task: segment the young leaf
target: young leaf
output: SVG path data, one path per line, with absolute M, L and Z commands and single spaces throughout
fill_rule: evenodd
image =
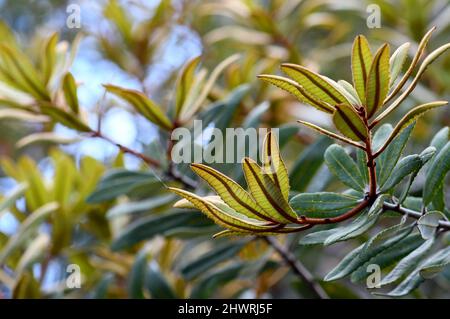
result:
M 112 93 L 125 100 L 132 105 L 135 110 L 150 121 L 164 129 L 168 130 L 172 129 L 173 125 L 167 115 L 162 111 L 161 107 L 147 97 L 142 93 L 138 91 L 130 89 L 127 89 L 112 85 L 103 85 L 107 91 Z
M 43 76 L 44 84 L 47 85 L 52 75 L 55 66 L 57 61 L 56 60 L 56 47 L 59 37 L 58 33 L 55 33 L 49 37 L 45 45 L 43 55 L 42 53 L 41 67 Z
M 372 62 L 372 54 L 367 39 L 362 35 L 358 35 L 355 39 L 353 44 L 351 61 L 352 67 L 353 83 L 359 97 L 360 101 L 365 105 L 366 88 L 367 80 L 370 69 Z
M 309 93 L 316 97 L 316 98 L 325 102 L 333 106 L 337 104 L 343 103 L 350 104 L 343 94 L 342 94 L 320 75 L 302 66 L 293 64 L 284 63 L 281 66 L 282 71 L 286 73 L 290 77 L 293 79 Z
M 389 84 L 390 80 L 389 75 L 389 47 L 386 43 L 378 50 L 374 57 L 370 70 L 368 74 L 366 86 L 366 97 L 365 95 L 367 118 L 371 118 L 375 113 L 383 104 L 384 100 L 387 95 L 389 88 Z
M 398 162 L 394 168 L 392 173 L 387 180 L 382 186 L 381 184 L 380 192 L 384 193 L 390 190 L 403 180 L 403 178 L 411 174 L 417 172 L 421 168 L 423 164 L 421 159 L 419 155 L 415 154 L 416 155 L 410 155 L 403 158 Z
M 288 202 L 289 190 L 290 189 L 289 182 L 289 178 L 287 169 L 281 156 L 276 137 L 272 131 L 269 131 L 266 136 L 264 140 L 263 149 L 263 161 L 262 166 L 265 173 L 270 176 L 274 183 L 277 188 L 280 189 L 284 199 Z
M 258 75 L 258 79 L 259 78 L 280 88 L 288 92 L 296 97 L 300 101 L 311 105 L 321 111 L 332 114 L 334 109 L 331 105 L 317 98 L 306 90 L 300 85 L 294 81 L 290 79 L 279 76 L 271 75 L 264 75 Z
M 53 105 L 40 105 L 41 112 L 51 118 L 56 122 L 60 123 L 65 126 L 69 128 L 83 132 L 90 132 L 91 130 L 88 125 L 83 122 L 79 117 L 72 113 L 67 112 Z
M 334 133 L 320 127 L 311 123 L 305 121 L 299 120 L 298 121 L 299 123 L 304 125 L 324 135 L 343 142 L 354 146 L 359 148 L 364 149 L 364 146 L 350 139 L 340 135 Z
M 362 176 L 359 173 L 359 171 L 355 163 L 351 157 L 347 154 L 343 147 L 335 144 L 329 147 L 326 151 L 324 156 L 326 164 L 333 173 L 340 180 L 346 185 L 358 191 L 363 192 L 365 187 Z
M 176 103 L 175 116 L 178 117 L 182 110 L 184 104 L 186 100 L 191 88 L 194 81 L 194 74 L 195 70 L 200 62 L 201 56 L 198 56 L 187 63 L 182 72 L 178 80 L 176 92 Z
M 368 131 L 366 125 L 353 107 L 349 105 L 345 104 L 339 104 L 335 106 L 336 110 L 333 115 L 333 122 L 338 130 L 344 135 L 349 138 L 355 141 L 365 141 L 368 135 Z
M 358 198 L 353 196 L 329 192 L 319 192 L 317 193 L 304 193 L 294 196 L 289 203 L 294 210 L 299 215 L 304 215 L 308 217 L 323 218 L 335 217 L 345 212 L 358 204 Z
M 423 192 L 423 201 L 425 205 L 428 205 L 434 198 L 440 189 L 440 186 L 443 182 L 446 175 L 450 169 L 450 142 L 447 143 L 439 152 L 436 156 L 431 165 L 428 174 L 424 187 Z
M 331 229 L 327 230 L 317 231 L 309 234 L 300 239 L 299 244 L 302 245 L 309 245 L 324 244 L 325 240 L 330 236 L 335 233 L 336 229 Z
M 202 164 L 192 164 L 191 167 L 193 171 L 207 182 L 223 200 L 228 205 L 233 209 L 249 217 L 261 220 L 273 220 L 250 195 L 250 194 L 234 181 L 225 175 L 214 169 Z
M 404 63 L 407 57 L 409 48 L 410 48 L 410 43 L 408 42 L 400 46 L 392 55 L 389 62 L 390 62 L 390 86 L 394 83 L 402 69 Z
M 249 187 L 251 194 L 257 203 L 275 220 L 282 223 L 296 222 L 297 217 L 287 202 L 283 197 L 281 190 L 279 190 L 270 177 L 262 171 L 261 167 L 253 160 L 249 158 L 244 158 L 243 163 L 243 169 L 247 183 Z
M 15 204 L 16 201 L 24 195 L 28 187 L 28 183 L 22 183 L 18 185 L 11 191 L 11 192 L 7 194 L 5 198 L 2 198 L 2 200 L 0 203 L 0 218 L 2 214 L 2 213 L 11 206 Z
M 359 97 L 357 92 L 353 86 L 348 82 L 344 80 L 340 80 L 337 82 L 342 88 L 342 89 L 346 91 L 352 98 L 353 99 L 352 104 L 355 105 L 363 105 L 363 104 Z
M 79 106 L 77 92 L 77 87 L 74 78 L 70 72 L 67 72 L 63 79 L 63 89 L 66 102 L 72 111 L 73 113 L 78 114 L 79 112 Z
M 0 110 L 0 120 L 14 119 L 17 120 L 25 121 L 33 123 L 44 123 L 49 121 L 49 118 L 47 116 L 35 114 L 28 111 L 17 109 L 6 109 L 6 108 Z

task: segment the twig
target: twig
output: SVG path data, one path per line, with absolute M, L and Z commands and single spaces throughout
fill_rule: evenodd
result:
M 403 215 L 406 215 L 415 219 L 418 219 L 424 215 L 420 212 L 414 211 L 415 210 L 408 209 L 397 204 L 394 204 L 385 202 L 383 205 L 383 210 L 386 211 L 393 211 L 399 213 Z M 447 231 L 450 230 L 450 221 L 440 220 L 439 223 L 439 227 Z
M 302 281 L 308 288 L 314 294 L 315 298 L 322 299 L 329 299 L 329 297 L 322 287 L 317 283 L 313 276 L 310 272 L 301 262 L 296 259 L 294 255 L 282 246 L 278 241 L 271 237 L 263 236 L 265 237 L 260 237 L 277 252 L 284 261 L 291 269 Z

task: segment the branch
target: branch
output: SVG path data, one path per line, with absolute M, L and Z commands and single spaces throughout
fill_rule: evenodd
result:
M 277 252 L 287 265 L 290 267 L 294 274 L 296 274 L 309 289 L 314 295 L 318 299 L 329 299 L 329 297 L 322 287 L 317 283 L 313 276 L 307 268 L 299 261 L 295 257 L 295 256 L 284 247 L 275 239 L 271 237 L 263 236 L 262 239 Z
M 393 211 L 403 215 L 406 215 L 415 219 L 418 219 L 424 215 L 420 212 L 419 212 L 403 207 L 398 204 L 394 204 L 385 202 L 383 205 L 383 210 L 386 211 Z M 447 231 L 450 230 L 450 221 L 441 220 L 440 222 L 439 220 L 439 227 Z

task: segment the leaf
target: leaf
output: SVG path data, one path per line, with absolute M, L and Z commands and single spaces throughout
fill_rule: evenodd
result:
M 34 238 L 31 243 L 27 245 L 26 249 L 19 260 L 15 271 L 20 274 L 27 270 L 31 268 L 33 264 L 41 259 L 45 256 L 45 251 L 49 248 L 51 244 L 51 240 L 49 234 L 41 233 Z
M 364 185 L 368 185 L 369 179 L 368 175 L 367 158 L 365 151 L 361 149 L 357 149 L 356 152 L 356 162 L 360 174 L 363 178 Z
M 281 192 L 277 187 L 269 176 L 263 172 L 260 166 L 256 162 L 249 158 L 244 158 L 243 163 L 243 171 L 252 196 L 258 204 L 262 207 L 264 211 L 272 217 L 272 219 L 280 223 L 296 222 L 297 217 L 283 196 Z
M 399 47 L 395 51 L 392 55 L 389 62 L 390 66 L 390 85 L 392 85 L 395 81 L 400 73 L 408 55 L 408 52 L 410 47 L 410 43 L 408 42 L 406 43 L 405 43 Z
M 65 100 L 68 106 L 69 106 L 73 113 L 78 114 L 79 112 L 79 106 L 77 92 L 77 86 L 75 80 L 73 76 L 69 71 L 64 77 L 63 80 L 63 90 L 65 98 Z
M 418 227 L 423 239 L 427 240 L 432 238 L 434 237 L 438 227 L 439 227 L 439 221 L 441 220 L 445 220 L 445 214 L 444 216 L 441 212 L 435 211 L 431 211 L 420 217 L 417 223 L 417 227 Z
M 354 146 L 359 148 L 363 148 L 363 146 L 358 143 L 355 142 L 348 138 L 334 133 L 320 127 L 311 123 L 304 121 L 298 120 L 298 122 L 324 135 L 343 142 Z
M 339 104 L 335 106 L 336 110 L 333 115 L 333 122 L 336 127 L 342 134 L 351 139 L 355 141 L 365 141 L 368 135 L 368 131 L 366 125 L 353 107 L 349 105 L 345 104 Z
M 35 114 L 28 111 L 16 109 L 0 109 L 0 120 L 7 120 L 11 119 L 25 121 L 33 123 L 44 123 L 49 121 L 49 118 L 47 116 Z
M 177 83 L 176 96 L 176 102 L 175 117 L 178 117 L 182 111 L 183 107 L 191 88 L 194 81 L 195 70 L 197 67 L 201 59 L 201 56 L 197 56 L 189 61 L 185 66 L 179 78 Z
M 151 212 L 159 208 L 167 205 L 173 202 L 175 198 L 171 193 L 167 195 L 157 196 L 145 200 L 134 202 L 128 202 L 117 205 L 108 211 L 106 215 L 109 219 L 118 217 L 119 216 L 129 215 L 146 212 Z
M 26 147 L 35 143 L 52 143 L 60 145 L 64 145 L 76 143 L 81 139 L 77 137 L 67 137 L 61 136 L 53 132 L 39 132 L 41 133 L 36 133 L 28 135 L 20 139 L 16 144 L 16 148 L 19 149 Z
M 238 213 L 225 205 L 214 204 L 192 193 L 180 189 L 172 188 L 168 189 L 172 191 L 188 200 L 198 209 L 219 225 L 232 230 L 243 233 L 260 233 L 271 230 L 275 227 L 267 226 L 267 223 L 248 218 L 244 215 Z
M 383 185 L 391 174 L 393 170 L 401 155 L 414 127 L 414 123 L 401 132 L 398 136 L 394 138 L 387 148 L 382 152 L 380 156 L 375 160 L 376 164 L 376 170 L 378 182 L 381 185 Z
M 146 249 L 142 249 L 136 256 L 130 272 L 128 278 L 128 293 L 130 298 L 137 299 L 144 299 L 144 294 L 143 290 L 144 286 L 145 278 L 147 274 L 148 264 L 148 253 Z
M 124 228 L 116 239 L 112 243 L 111 248 L 116 251 L 123 250 L 129 248 L 143 240 L 148 240 L 157 235 L 163 235 L 168 231 L 182 227 L 204 227 L 210 225 L 209 221 L 200 214 L 199 213 L 190 211 L 191 212 L 182 212 L 170 213 L 162 215 L 150 216 L 138 219 Z
M 309 93 L 314 96 L 318 99 L 323 101 L 333 106 L 340 103 L 350 104 L 343 94 L 342 94 L 327 81 L 322 77 L 318 74 L 302 66 L 293 64 L 283 63 L 281 66 L 282 71 L 297 82 L 299 84 Z
M 54 34 L 50 36 L 46 42 L 44 50 L 41 61 L 41 67 L 43 76 L 44 84 L 48 84 L 49 80 L 50 80 L 54 70 L 55 66 L 57 63 L 57 56 L 56 47 L 59 37 L 58 33 L 54 33 Z
M 158 264 L 152 261 L 149 267 L 147 276 L 145 278 L 145 285 L 148 290 L 153 298 L 158 299 L 176 299 L 177 297 L 171 286 L 169 284 L 167 280 L 162 273 L 159 268 Z
M 16 201 L 24 195 L 28 187 L 28 183 L 20 183 L 10 192 L 3 198 L 2 199 L 0 203 L 0 218 L 2 214 L 2 213 L 6 210 L 11 206 L 15 204 Z
M 302 245 L 307 245 L 324 244 L 325 240 L 330 236 L 335 233 L 336 229 L 329 229 L 327 230 L 317 231 L 309 234 L 300 239 L 299 244 Z
M 334 229 L 336 231 L 325 240 L 324 245 L 330 245 L 340 241 L 344 241 L 349 239 L 354 238 L 362 234 L 372 227 L 377 221 L 378 214 L 373 214 L 372 216 L 368 216 L 363 214 L 361 214 L 349 224 L 345 226 Z
M 250 194 L 234 181 L 225 175 L 214 169 L 202 164 L 192 164 L 191 167 L 193 171 L 207 182 L 223 200 L 228 205 L 233 209 L 238 212 L 251 218 L 262 220 L 272 220 L 271 216 L 252 198 Z
M 393 170 L 393 173 L 389 177 L 385 183 L 381 185 L 380 192 L 384 193 L 392 189 L 404 179 L 407 176 L 418 171 L 423 165 L 422 161 L 419 155 L 415 154 L 416 155 L 410 155 L 401 159 L 396 165 Z
M 355 163 L 351 157 L 347 154 L 343 147 L 342 147 L 333 143 L 326 151 L 324 155 L 325 162 L 332 173 L 342 182 L 346 185 L 358 191 L 364 191 L 364 185 L 362 176 L 359 173 L 359 171 Z
M 436 276 L 440 272 L 444 270 L 450 263 L 450 248 L 448 247 L 435 253 L 430 259 L 430 261 L 426 262 L 426 265 L 422 266 L 419 273 L 422 278 L 426 279 L 430 279 Z
M 322 165 L 324 160 L 323 155 L 326 149 L 331 143 L 330 139 L 324 137 L 320 137 L 313 143 L 303 150 L 292 166 L 291 172 L 289 178 L 292 190 L 301 192 L 305 191 L 318 171 Z
M 334 281 L 346 277 L 370 260 L 371 263 L 378 263 L 374 261 L 379 255 L 381 253 L 385 252 L 386 250 L 402 240 L 410 233 L 411 229 L 406 229 L 385 241 L 377 246 L 372 245 L 382 233 L 380 233 L 371 238 L 367 243 L 361 245 L 347 254 L 336 267 L 328 273 L 324 279 L 327 281 Z
M 17 280 L 12 292 L 12 299 L 37 299 L 41 298 L 40 287 L 38 281 L 34 277 L 31 271 L 27 272 L 24 272 Z
M 355 39 L 353 44 L 351 60 L 352 67 L 353 83 L 354 87 L 355 87 L 360 100 L 364 106 L 366 99 L 366 88 L 367 80 L 372 62 L 372 55 L 369 44 L 366 38 L 362 35 L 358 35 Z
M 426 70 L 428 66 L 436 60 L 436 59 L 450 48 L 450 43 L 447 44 L 435 50 L 426 57 L 420 67 L 416 75 L 409 86 L 406 89 L 393 103 L 374 120 L 373 123 L 376 123 L 380 121 L 389 114 L 405 100 L 414 89 L 423 74 Z
M 423 191 L 423 201 L 426 206 L 431 202 L 438 192 L 440 188 L 440 186 L 443 182 L 445 177 L 450 169 L 450 142 L 447 142 L 445 146 L 438 153 L 432 163 L 430 167 Z
M 208 252 L 202 255 L 196 259 L 188 263 L 181 267 L 180 271 L 182 275 L 186 280 L 190 281 L 194 279 L 207 271 L 213 267 L 223 262 L 228 261 L 238 254 L 241 249 L 243 248 L 246 243 L 244 242 L 239 242 L 237 243 L 227 243 Z
M 397 263 L 393 270 L 389 272 L 386 276 L 385 275 L 379 285 L 385 285 L 390 284 L 398 280 L 404 275 L 416 267 L 422 258 L 429 252 L 433 245 L 435 241 L 433 237 L 424 242 L 424 243 L 405 257 Z
M 347 99 L 349 99 L 349 95 L 352 99 L 352 104 L 355 105 L 362 105 L 362 103 L 358 94 L 354 87 L 351 84 L 344 80 L 340 80 L 337 82 L 348 95 L 346 95 Z
M 438 107 L 440 107 L 448 104 L 448 101 L 436 101 L 417 106 L 408 112 L 398 123 L 385 143 L 385 145 L 389 145 L 390 142 L 399 134 L 406 128 L 409 126 L 428 111 Z
M 66 112 L 56 106 L 52 105 L 40 105 L 40 109 L 42 113 L 50 117 L 56 122 L 60 123 L 65 126 L 69 128 L 83 132 L 89 132 L 91 131 L 90 127 L 86 124 L 78 117 L 75 114 Z
M 312 94 L 306 90 L 300 85 L 294 81 L 290 79 L 279 76 L 271 75 L 264 75 L 258 75 L 258 79 L 259 78 L 280 88 L 288 92 L 296 97 L 300 101 L 308 104 L 326 113 L 333 113 L 334 109 L 331 105 L 317 98 Z
M 143 116 L 150 121 L 162 128 L 168 130 L 170 130 L 174 127 L 167 115 L 162 111 L 161 107 L 142 93 L 135 90 L 122 88 L 114 85 L 106 84 L 102 86 L 104 86 L 108 92 L 112 93 L 128 102 L 131 106 L 132 105 L 136 112 Z
M 281 156 L 279 148 L 276 137 L 272 131 L 269 131 L 266 136 L 264 140 L 263 147 L 263 161 L 262 166 L 265 174 L 269 175 L 274 182 L 275 186 L 280 189 L 284 199 L 287 201 L 289 200 L 289 191 L 290 189 L 288 172 L 285 164 Z
M 14 235 L 10 237 L 6 245 L 5 245 L 0 253 L 0 264 L 4 264 L 6 260 L 10 255 L 14 251 L 25 243 L 34 233 L 37 229 L 37 227 L 49 217 L 51 213 L 59 208 L 58 203 L 52 202 L 41 207 L 35 211 L 29 216 L 25 220 L 21 225 L 18 231 Z
M 299 215 L 305 215 L 306 217 L 325 218 L 335 217 L 344 213 L 351 208 L 357 205 L 359 199 L 353 196 L 329 192 L 319 192 L 315 193 L 304 193 L 294 196 L 289 203 L 294 210 Z
M 385 295 L 396 297 L 404 296 L 409 293 L 420 285 L 425 279 L 420 275 L 421 270 L 433 265 L 440 264 L 444 262 L 448 259 L 448 255 L 450 251 L 450 247 L 448 247 L 439 251 L 424 261 L 412 272 L 394 289 Z
M 128 194 L 137 188 L 146 185 L 158 184 L 160 183 L 153 173 L 149 172 L 136 171 L 132 171 L 124 169 L 116 169 L 110 171 L 102 177 L 95 190 L 89 196 L 86 200 L 89 203 L 99 203 L 116 199 L 119 195 Z
M 50 101 L 51 99 L 43 83 L 39 77 L 37 72 L 29 58 L 17 49 L 4 43 L 0 44 L 0 55 L 2 63 L 0 63 L 0 74 L 4 81 L 10 85 L 24 92 L 27 92 L 38 100 L 46 101 Z
M 366 103 L 365 105 L 367 114 L 367 118 L 371 118 L 383 104 L 384 100 L 388 94 L 390 81 L 389 74 L 389 47 L 386 43 L 378 50 L 374 57 L 368 76 L 366 86 L 366 94 L 365 99 Z

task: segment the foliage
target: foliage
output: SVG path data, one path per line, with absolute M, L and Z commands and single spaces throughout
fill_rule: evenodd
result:
M 15 152 L 7 151 L 0 164 L 8 190 L 0 194 L 0 227 L 5 217 L 15 220 L 14 232 L 0 230 L 0 291 L 13 298 L 130 298 L 291 297 L 369 297 L 361 288 L 368 288 L 372 295 L 448 297 L 450 215 L 447 177 L 450 166 L 450 140 L 447 102 L 441 99 L 448 85 L 448 43 L 431 51 L 432 42 L 443 43 L 447 26 L 432 27 L 426 32 L 428 10 L 405 18 L 392 16 L 396 5 L 379 1 L 389 31 L 368 31 L 355 37 L 349 30 L 364 23 L 365 5 L 351 4 L 353 11 L 329 1 L 161 1 L 153 8 L 144 3 L 130 10 L 119 0 L 108 0 L 100 6 L 107 30 L 70 34 L 71 45 L 59 33 L 32 36 L 33 41 L 25 41 L 2 23 L 0 29 L 0 116 L 2 135 L 26 125 L 27 131 L 14 138 Z M 261 147 L 262 159 L 242 158 L 242 168 L 232 164 L 179 164 L 172 158 L 174 130 L 182 128 L 196 135 L 195 120 L 202 120 L 204 133 L 212 126 L 223 132 L 228 128 L 270 128 Z M 94 44 L 98 56 L 128 81 L 107 80 L 100 89 L 105 92 L 95 107 L 85 105 L 85 89 L 77 79 L 74 63 L 79 46 L 85 45 L 82 35 Z M 137 142 L 125 145 L 115 140 L 105 128 L 105 120 L 111 110 L 122 109 L 153 132 L 140 134 Z M 102 160 L 72 151 L 76 143 L 94 140 L 117 149 L 113 157 Z M 69 288 L 70 266 L 77 265 L 82 273 L 80 289 Z M 200 40 L 202 53 L 192 52 L 183 58 L 181 47 L 194 38 Z M 374 277 L 368 269 L 375 264 L 383 271 L 377 286 L 367 286 Z M 389 48 L 406 37 L 396 30 L 403 22 L 412 42 Z M 182 65 L 171 67 L 163 60 L 169 56 L 182 56 Z M 197 136 L 191 148 L 210 151 Z M 244 148 L 247 142 L 238 140 L 231 150 L 220 149 L 225 153 Z M 369 43 L 376 39 L 387 41 L 374 51 Z M 410 0 L 405 8 L 409 12 L 418 6 Z M 427 8 L 439 6 L 438 1 L 431 1 Z M 284 75 L 274 75 L 279 64 Z M 299 130 L 294 119 L 307 129 Z M 341 67 L 350 64 L 351 73 Z M 216 192 L 212 196 L 206 183 Z M 188 40 L 179 35 L 186 31 Z M 169 69 L 158 72 L 161 65 Z

